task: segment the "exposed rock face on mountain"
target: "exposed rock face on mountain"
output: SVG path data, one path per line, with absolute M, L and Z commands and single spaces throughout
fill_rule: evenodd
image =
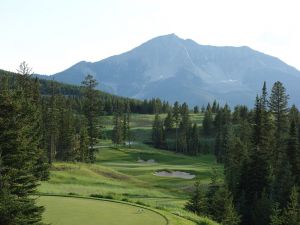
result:
M 300 106 L 300 72 L 294 68 L 286 64 L 277 58 L 270 56 L 254 50 L 248 47 L 219 47 L 200 45 L 190 39 L 184 40 L 172 34 L 152 39 L 128 52 L 118 55 L 110 57 L 100 61 L 92 63 L 83 61 L 78 63 L 66 70 L 53 75 L 56 80 L 67 83 L 76 84 L 80 84 L 86 74 L 93 74 L 100 84 L 98 88 L 111 93 L 136 98 L 146 98 L 159 97 L 172 102 L 177 100 L 181 102 L 185 101 L 193 105 L 195 104 L 200 105 L 204 104 L 215 99 L 222 103 L 226 102 L 231 105 L 242 104 L 253 106 L 256 94 L 260 92 L 264 81 L 266 81 L 269 89 L 274 82 L 278 80 L 285 84 L 288 93 L 291 97 L 291 101 Z

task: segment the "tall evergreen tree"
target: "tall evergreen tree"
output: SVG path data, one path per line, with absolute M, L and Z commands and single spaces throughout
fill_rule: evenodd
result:
M 206 215 L 207 213 L 207 201 L 205 193 L 203 189 L 203 187 L 201 187 L 201 183 L 198 181 L 197 181 L 194 186 L 195 186 L 195 189 L 193 194 L 190 199 L 185 206 L 186 209 L 195 213 L 199 215 Z
M 81 124 L 79 136 L 79 156 L 78 154 L 79 161 L 83 162 L 87 162 L 89 161 L 88 154 L 88 149 L 89 145 L 88 144 L 88 133 L 87 128 L 84 122 L 84 120 Z
M 60 122 L 59 135 L 57 151 L 56 157 L 58 160 L 67 161 L 72 161 L 76 158 L 75 145 L 75 134 L 74 117 L 73 113 L 70 106 L 71 105 L 67 106 L 67 109 L 61 109 L 60 116 Z M 71 103 L 66 103 L 69 104 Z
M 298 140 L 298 136 L 295 120 L 291 121 L 289 135 L 287 146 L 287 154 L 289 162 L 289 163 L 291 166 L 291 170 L 293 177 L 294 177 L 297 184 L 298 185 L 300 185 L 300 150 Z
M 178 102 L 177 101 L 174 103 L 173 110 L 173 116 L 176 130 L 175 145 L 176 145 L 175 147 L 176 153 L 178 150 L 178 128 L 180 121 L 180 107 Z
M 272 193 L 274 201 L 279 203 L 281 208 L 285 207 L 289 199 L 290 190 L 294 184 L 294 181 L 291 170 L 291 166 L 288 159 L 286 154 L 284 153 L 280 153 L 278 157 L 278 162 L 277 167 L 274 173 L 274 180 L 272 186 Z
M 52 79 L 51 84 L 51 93 L 49 105 L 50 106 L 46 105 L 46 109 L 43 115 L 44 117 L 43 122 L 44 120 L 44 136 L 45 146 L 47 149 L 47 153 L 49 163 L 51 164 L 55 158 L 56 154 L 56 145 L 58 137 L 58 117 L 57 102 L 56 89 L 54 81 Z
M 212 135 L 213 131 L 213 119 L 212 112 L 209 110 L 207 110 L 204 115 L 204 118 L 202 124 L 203 128 L 203 132 L 205 136 L 209 136 Z
M 123 129 L 123 125 L 122 116 L 121 112 L 117 112 L 114 114 L 113 121 L 113 125 L 114 125 L 112 133 L 112 141 L 117 145 L 119 145 L 123 143 L 124 139 L 123 134 L 124 134 Z
M 226 186 L 225 187 L 221 187 L 217 190 L 212 198 L 211 209 L 213 210 L 209 213 L 214 220 L 220 223 L 228 224 L 239 224 L 240 218 L 239 220 L 239 216 L 236 211 L 233 203 L 233 199 L 230 192 Z
M 211 109 L 212 113 L 216 113 L 217 111 L 217 101 L 215 100 L 214 99 L 213 104 Z
M 283 223 L 282 210 L 280 208 L 278 203 L 273 203 L 271 210 L 270 221 L 270 225 L 283 225 Z
M 237 212 L 234 206 L 233 199 L 230 195 L 229 197 L 225 198 L 224 208 L 223 217 L 221 223 L 223 225 L 239 225 L 240 223 L 240 217 Z
M 164 121 L 164 124 L 166 131 L 170 131 L 173 127 L 174 125 L 174 121 L 172 111 L 169 111 Z
M 35 200 L 31 195 L 35 193 L 38 182 L 41 177 L 37 173 L 37 163 L 41 152 L 40 147 L 41 145 L 39 137 L 34 130 L 39 128 L 39 120 L 35 121 L 37 118 L 35 113 L 37 109 L 36 101 L 33 84 L 30 78 L 29 70 L 26 63 L 22 63 L 20 67 L 21 74 L 17 74 L 17 83 L 13 83 L 13 90 L 7 86 L 2 88 L 0 94 L 0 185 L 0 224 L 15 224 L 22 225 L 33 224 L 38 225 L 42 224 L 41 219 L 43 208 L 35 204 Z
M 256 101 L 253 113 L 253 122 L 252 143 L 249 150 L 249 160 L 245 161 L 241 169 L 240 185 L 239 190 L 239 194 L 244 196 L 244 206 L 248 207 L 242 214 L 242 224 L 261 224 L 265 222 L 268 217 L 257 216 L 259 210 L 268 210 L 268 207 L 264 208 L 264 206 L 267 201 L 268 194 L 271 188 L 270 184 L 272 171 L 270 166 L 271 160 L 271 152 L 273 148 L 273 125 L 267 107 L 267 99 L 266 84 L 264 84 L 261 97 L 256 96 Z M 264 192 L 267 195 L 263 195 Z
M 226 183 L 228 186 L 228 188 L 236 199 L 237 199 L 240 193 L 239 190 L 240 185 L 241 175 L 243 164 L 247 162 L 248 160 L 248 150 L 246 145 L 242 142 L 240 138 L 233 135 L 233 136 L 230 137 L 229 144 L 227 151 L 224 167 L 225 171 L 225 179 Z
M 123 132 L 123 138 L 125 142 L 126 145 L 126 140 L 130 148 L 131 143 L 131 139 L 130 124 L 130 110 L 131 112 L 129 102 L 126 102 L 123 116 L 123 128 L 122 126 Z
M 154 145 L 156 148 L 160 148 L 164 146 L 165 144 L 165 137 L 163 123 L 159 116 L 159 114 L 156 114 L 155 117 L 152 128 L 152 141 Z
M 300 120 L 300 116 L 298 108 L 294 105 L 292 105 L 291 109 L 290 107 L 289 115 L 288 115 L 290 123 L 291 122 L 293 121 L 297 124 L 295 125 L 299 124 Z
M 266 192 L 267 191 L 263 191 L 260 198 L 257 200 L 254 206 L 253 215 L 253 220 L 255 225 L 263 225 L 270 224 L 270 218 L 272 214 L 272 201 Z
M 89 158 L 90 162 L 94 162 L 95 160 L 95 153 L 96 151 L 95 146 L 97 139 L 98 135 L 98 131 L 97 116 L 98 116 L 101 109 L 100 107 L 100 103 L 98 97 L 98 92 L 95 91 L 95 89 L 98 84 L 96 80 L 94 79 L 92 75 L 87 75 L 82 83 L 84 90 L 85 103 L 84 110 L 88 123 L 89 147 Z
M 275 123 L 275 130 L 276 146 L 274 155 L 275 159 L 275 163 L 277 163 L 278 159 L 279 153 L 285 151 L 285 147 L 284 144 L 287 136 L 288 130 L 288 96 L 286 92 L 285 88 L 281 82 L 277 81 L 273 85 L 269 103 L 270 110 L 274 117 Z
M 286 208 L 283 213 L 283 220 L 284 225 L 300 225 L 300 201 L 298 188 L 295 185 L 292 189 L 287 207 Z
M 199 127 L 198 129 L 196 122 L 192 127 L 190 133 L 189 131 L 188 144 L 188 153 L 194 155 L 198 155 L 196 154 L 200 153 L 200 142 L 199 137 L 200 139 L 199 131 Z
M 181 107 L 180 111 L 181 119 L 179 127 L 178 138 L 177 151 L 179 151 L 183 153 L 188 153 L 188 146 L 191 132 L 189 131 L 193 130 L 191 128 L 191 123 L 189 115 L 189 109 L 187 104 L 185 102 Z

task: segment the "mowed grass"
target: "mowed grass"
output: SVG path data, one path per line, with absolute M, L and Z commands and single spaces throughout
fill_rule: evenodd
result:
M 38 199 L 39 204 L 47 206 L 44 215 L 44 221 L 53 225 L 121 225 L 166 225 L 167 223 L 166 219 L 161 215 L 153 211 L 135 206 L 114 202 L 88 199 L 74 198 L 50 196 L 43 196 Z
M 134 115 L 131 120 L 136 122 L 136 126 L 131 130 L 148 130 L 148 133 L 144 132 L 134 144 L 130 148 L 122 146 L 116 149 L 110 140 L 100 140 L 96 163 L 94 164 L 57 162 L 53 164 L 50 180 L 42 183 L 38 190 L 42 193 L 57 194 L 68 194 L 88 197 L 93 196 L 101 197 L 136 203 L 141 205 L 145 205 L 160 211 L 165 214 L 170 221 L 170 225 L 191 225 L 195 223 L 182 217 L 196 221 L 200 224 L 216 224 L 206 219 L 198 217 L 192 213 L 187 212 L 184 207 L 194 186 L 195 181 L 198 180 L 205 186 L 209 183 L 212 170 L 214 167 L 218 172 L 222 181 L 223 168 L 215 162 L 214 156 L 210 155 L 188 156 L 164 150 L 155 149 L 142 143 L 151 134 L 151 130 L 153 115 Z M 155 172 L 160 170 L 181 171 L 188 172 L 197 176 L 193 179 L 189 180 L 180 178 L 160 177 L 154 175 Z M 138 162 L 139 159 L 146 160 L 152 159 L 156 163 L 142 163 Z M 109 123 L 108 116 L 104 118 Z

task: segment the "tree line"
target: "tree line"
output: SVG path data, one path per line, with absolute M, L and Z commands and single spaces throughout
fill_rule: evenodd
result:
M 201 112 L 204 117 L 202 122 L 202 126 L 196 122 L 192 123 L 190 116 L 190 110 L 188 104 L 184 103 L 181 105 L 177 102 L 171 107 L 164 119 L 157 113 L 154 120 L 152 128 L 152 142 L 155 148 L 159 148 L 166 149 L 177 152 L 185 154 L 194 155 L 205 153 L 209 153 L 211 151 L 208 149 L 212 148 L 213 144 L 209 139 L 214 138 L 215 133 L 215 124 L 219 122 L 214 120 L 214 115 L 224 109 L 215 100 L 212 105 L 209 102 L 206 107 L 202 106 L 201 108 Z M 199 114 L 200 112 L 198 106 L 195 106 L 193 110 L 194 114 Z M 225 105 L 225 110 L 229 107 Z
M 300 119 L 299 112 L 295 105 L 288 107 L 288 96 L 282 82 L 275 82 L 268 96 L 266 83 L 264 83 L 261 95 L 256 97 L 254 108 L 250 110 L 245 106 L 236 106 L 233 112 L 226 106 L 222 108 L 216 113 L 214 121 L 215 149 L 215 154 L 219 162 L 224 163 L 225 179 L 224 185 L 217 184 L 213 181 L 206 192 L 202 185 L 197 184 L 193 195 L 186 208 L 200 215 L 206 215 L 223 224 L 260 225 L 300 225 L 300 199 L 299 195 L 300 179 L 300 149 L 299 145 L 300 137 L 299 133 L 300 125 Z M 215 202 L 219 202 L 216 206 Z
M 129 104 L 132 113 L 145 114 L 165 113 L 168 112 L 171 106 L 167 101 L 163 101 L 159 98 L 155 98 L 142 100 L 128 98 L 106 93 L 100 90 L 96 90 L 98 96 L 98 100 L 102 105 L 102 113 L 105 115 L 113 115 L 117 110 L 118 112 L 119 105 Z M 42 96 L 50 96 L 52 92 L 52 86 L 55 84 L 56 92 L 72 100 L 73 109 L 77 111 L 81 111 L 82 107 L 81 100 L 84 95 L 83 87 L 67 84 L 56 82 L 58 81 L 50 80 L 39 79 L 40 87 L 40 92 Z M 3 75 L 8 72 L 2 71 Z M 1 75 L 1 69 L 0 72 Z

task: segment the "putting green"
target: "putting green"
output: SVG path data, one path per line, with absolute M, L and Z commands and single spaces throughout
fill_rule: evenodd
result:
M 54 225 L 121 225 L 166 225 L 167 223 L 166 219 L 159 214 L 150 210 L 131 205 L 114 202 L 80 198 L 49 196 L 43 196 L 38 199 L 39 204 L 45 206 L 46 209 L 44 215 L 44 222 Z

